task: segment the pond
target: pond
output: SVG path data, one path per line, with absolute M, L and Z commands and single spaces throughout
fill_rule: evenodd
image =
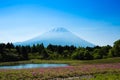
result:
M 65 67 L 69 65 L 67 64 L 19 64 L 19 65 L 5 66 L 0 66 L 0 69 L 21 69 L 34 68 L 46 68 L 59 67 Z

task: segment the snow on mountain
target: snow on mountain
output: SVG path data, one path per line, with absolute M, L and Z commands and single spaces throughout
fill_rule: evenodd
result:
M 95 46 L 93 44 L 82 39 L 75 35 L 71 32 L 64 28 L 60 28 L 62 27 L 58 28 L 55 28 L 39 36 L 23 42 L 17 43 L 15 44 L 18 45 L 28 45 L 39 44 L 43 43 L 45 45 L 43 46 L 48 46 L 49 44 L 58 45 L 63 45 L 61 46 L 69 45 L 69 46 L 73 45 L 77 47 L 87 47 L 87 46 L 91 47 Z

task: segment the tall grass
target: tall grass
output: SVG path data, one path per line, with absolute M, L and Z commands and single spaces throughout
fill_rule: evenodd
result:
M 24 61 L 20 61 L 10 62 L 0 62 L 0 66 L 7 65 L 14 65 L 21 64 L 34 63 L 59 63 L 57 64 L 61 63 L 65 63 L 71 65 L 76 65 L 89 64 L 95 64 L 108 63 L 119 63 L 120 61 L 120 57 L 116 57 L 118 58 L 112 58 L 104 59 L 90 60 L 42 60 L 36 59 Z

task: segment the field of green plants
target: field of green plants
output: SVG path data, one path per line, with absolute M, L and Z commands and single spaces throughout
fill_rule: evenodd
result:
M 109 59 L 96 60 L 86 61 L 68 61 L 70 60 L 66 61 L 52 61 L 38 60 L 26 61 L 18 62 L 19 63 L 23 63 L 21 62 L 28 63 L 32 62 L 35 63 L 54 63 L 52 62 L 57 63 L 67 63 L 70 65 L 66 67 L 49 68 L 42 68 L 26 69 L 0 69 L 0 80 L 120 80 L 120 58 L 111 58 Z M 5 65 L 12 63 L 12 64 L 15 62 L 11 62 L 9 63 L 0 63 L 1 64 L 7 64 Z M 16 61 L 15 64 L 17 64 L 17 62 Z

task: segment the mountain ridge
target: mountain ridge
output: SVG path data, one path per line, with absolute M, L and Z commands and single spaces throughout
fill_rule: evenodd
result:
M 90 47 L 94 47 L 94 44 L 91 43 L 73 34 L 73 33 L 66 29 L 62 27 L 57 27 L 59 28 L 54 28 L 51 30 L 43 34 L 36 37 L 23 42 L 18 43 L 15 45 L 28 45 L 39 44 L 43 43 L 45 45 L 43 46 L 48 46 L 50 44 L 55 45 L 59 45 L 63 46 L 68 45 L 69 46 L 73 45 L 77 47 L 88 47 L 86 46 Z

